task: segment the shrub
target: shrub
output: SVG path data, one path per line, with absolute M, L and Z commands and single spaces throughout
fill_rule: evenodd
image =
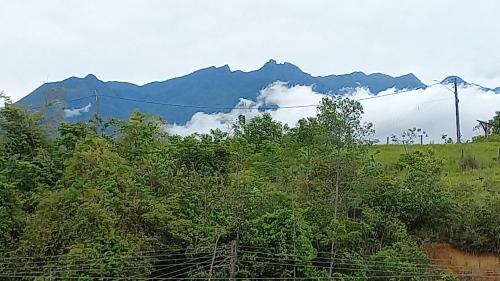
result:
M 477 160 L 471 155 L 467 154 L 461 159 L 459 164 L 462 171 L 469 170 L 471 170 L 479 168 L 479 165 Z

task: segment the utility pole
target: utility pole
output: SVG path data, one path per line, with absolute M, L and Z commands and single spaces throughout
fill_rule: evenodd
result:
M 220 238 L 220 234 L 218 234 L 215 243 L 214 250 L 210 266 L 209 275 L 208 281 L 212 280 L 212 274 L 214 266 L 214 264 L 216 257 L 217 250 L 218 244 L 218 242 Z
M 461 143 L 460 121 L 459 114 L 459 104 L 458 93 L 457 82 L 457 78 L 455 78 L 454 83 L 454 87 L 455 105 L 455 111 L 456 125 L 457 143 Z
M 95 98 L 96 114 L 99 119 L 100 117 L 100 106 L 99 95 L 97 90 L 94 90 Z
M 232 245 L 231 246 L 230 268 L 230 275 L 229 280 L 232 281 L 236 280 L 236 271 L 237 253 L 237 241 L 233 241 Z

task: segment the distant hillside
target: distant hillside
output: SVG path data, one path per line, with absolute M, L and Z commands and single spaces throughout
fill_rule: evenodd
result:
M 59 101 L 68 108 L 86 108 L 66 117 L 70 120 L 77 120 L 86 119 L 95 112 L 95 98 L 90 96 L 96 91 L 102 96 L 100 106 L 101 114 L 105 117 L 127 118 L 134 109 L 143 111 L 162 116 L 170 123 L 185 124 L 195 112 L 202 111 L 208 113 L 229 111 L 229 109 L 206 109 L 148 104 L 106 97 L 107 96 L 118 97 L 126 99 L 151 100 L 163 103 L 209 107 L 230 108 L 237 104 L 240 98 L 255 99 L 261 89 L 278 80 L 294 85 L 312 85 L 316 91 L 323 93 L 340 93 L 347 88 L 366 87 L 374 94 L 390 88 L 401 89 L 415 89 L 427 87 L 415 75 L 411 74 L 395 77 L 379 73 L 369 74 L 358 72 L 340 75 L 312 76 L 291 63 L 278 63 L 274 60 L 270 60 L 259 69 L 247 72 L 238 70 L 232 71 L 227 65 L 220 67 L 210 67 L 196 71 L 188 75 L 159 82 L 153 82 L 141 86 L 129 83 L 113 81 L 105 82 L 90 74 L 83 78 L 72 77 L 59 82 L 53 82 L 44 84 L 18 102 L 31 108 L 40 107 L 49 102 Z
M 470 83 L 457 76 L 449 76 L 447 77 L 441 81 L 441 83 L 446 84 L 451 84 L 455 82 L 456 81 L 458 85 L 473 86 L 477 86 L 481 88 L 482 90 L 487 91 L 492 91 L 496 93 L 500 93 L 500 87 L 495 88 L 493 89 L 484 87 L 480 85 L 474 83 Z

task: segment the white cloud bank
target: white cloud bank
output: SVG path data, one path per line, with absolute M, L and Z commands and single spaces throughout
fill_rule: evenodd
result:
M 64 113 L 66 118 L 69 118 L 78 116 L 82 114 L 83 113 L 89 112 L 89 111 L 91 107 L 91 103 L 89 103 L 89 104 L 85 106 L 80 108 L 70 109 L 64 109 Z
M 425 130 L 429 137 L 423 141 L 440 143 L 442 134 L 455 138 L 455 113 L 453 93 L 448 90 L 442 85 L 436 85 L 423 90 L 415 90 L 385 97 L 361 100 L 365 113 L 362 117 L 364 121 L 373 123 L 375 128 L 375 137 L 384 143 L 387 136 L 394 134 L 399 135 L 407 129 L 415 127 Z M 170 133 L 182 135 L 188 135 L 194 133 L 207 133 L 212 129 L 218 128 L 224 131 L 228 131 L 242 113 L 248 120 L 262 113 L 255 109 L 263 106 L 276 105 L 284 107 L 318 104 L 325 95 L 313 91 L 310 86 L 296 86 L 290 87 L 283 83 L 277 81 L 261 91 L 256 101 L 242 99 L 231 112 L 208 114 L 201 112 L 196 113 L 185 126 L 173 125 L 167 127 Z M 496 94 L 490 91 L 486 91 L 476 86 L 465 86 L 459 88 L 460 116 L 462 135 L 463 140 L 470 139 L 481 132 L 473 131 L 473 127 L 477 124 L 477 119 L 488 120 L 500 109 L 500 94 Z M 317 111 L 315 107 L 303 107 L 301 108 L 283 108 L 276 110 L 266 110 L 274 119 L 293 127 L 299 119 L 310 116 L 315 116 Z M 367 89 L 359 88 L 352 91 L 348 96 L 353 99 L 361 99 L 373 96 Z M 393 88 L 377 94 L 381 96 L 393 93 Z

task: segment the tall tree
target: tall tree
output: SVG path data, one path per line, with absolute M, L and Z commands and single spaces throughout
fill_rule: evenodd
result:
M 490 119 L 490 122 L 493 126 L 492 133 L 495 134 L 500 135 L 500 111 L 497 111 L 495 115 L 491 121 Z

